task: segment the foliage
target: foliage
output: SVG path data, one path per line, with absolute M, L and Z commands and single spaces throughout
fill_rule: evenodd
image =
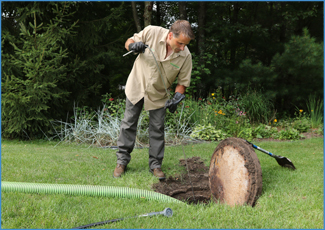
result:
M 60 87 L 71 70 L 68 64 L 64 64 L 64 60 L 68 55 L 68 51 L 62 47 L 65 37 L 73 33 L 74 23 L 65 28 L 60 26 L 63 22 L 67 23 L 69 15 L 64 12 L 64 4 L 53 4 L 52 10 L 55 15 L 49 24 L 44 25 L 36 20 L 36 9 L 31 13 L 34 18 L 34 24 L 30 23 L 28 27 L 21 23 L 19 24 L 20 32 L 20 38 L 18 39 L 11 36 L 7 33 L 2 39 L 2 46 L 6 43 L 10 43 L 14 50 L 13 54 L 7 53 L 2 53 L 3 58 L 2 67 L 2 134 L 6 137 L 21 137 L 25 134 L 29 137 L 38 133 L 43 129 L 49 129 L 51 117 L 58 111 L 62 102 L 67 100 L 69 92 L 61 89 Z M 83 64 L 75 64 L 75 68 L 79 67 Z
M 296 35 L 291 38 L 289 42 L 285 44 L 284 52 L 280 54 L 278 52 L 272 59 L 271 67 L 272 65 L 277 75 L 276 81 L 278 86 L 273 88 L 276 93 L 276 102 L 278 107 L 283 106 L 287 107 L 287 111 L 291 106 L 291 110 L 293 110 L 291 105 L 294 104 L 300 107 L 304 106 L 305 99 L 311 94 L 316 94 L 319 98 L 323 93 L 323 89 L 317 86 L 323 79 L 323 66 L 324 62 L 323 55 L 323 44 L 315 42 L 315 38 L 311 37 L 307 29 L 305 28 L 301 36 Z
M 125 106 L 125 100 L 123 99 L 117 98 L 114 99 L 111 95 L 111 93 L 105 93 L 107 94 L 103 95 L 101 100 L 104 104 L 104 109 L 108 110 L 109 114 L 113 117 L 117 116 L 118 117 L 122 118 L 124 114 Z
M 292 128 L 289 128 L 282 130 L 277 133 L 273 134 L 273 136 L 275 139 L 284 140 L 297 140 L 301 138 L 303 138 L 303 134 L 302 136 L 297 129 Z
M 268 126 L 270 125 L 260 124 L 252 130 L 252 136 L 256 138 L 269 138 L 275 135 L 278 131 L 276 127 Z
M 155 2 L 152 11 L 152 24 L 169 28 L 175 19 L 180 17 L 179 4 L 186 5 L 187 19 L 192 23 L 196 38 L 188 45 L 193 57 L 192 83 L 187 92 L 193 99 L 213 102 L 210 96 L 220 85 L 222 94 L 228 102 L 231 95 L 237 96 L 236 90 L 244 91 L 249 83 L 253 89 L 263 89 L 263 94 L 267 99 L 271 99 L 278 113 L 278 119 L 286 113 L 291 116 L 294 111 L 293 104 L 305 109 L 304 101 L 310 93 L 315 93 L 317 98 L 322 97 L 323 87 L 319 82 L 323 80 L 323 2 L 214 2 Z M 35 92 L 33 98 L 40 97 L 45 89 L 59 97 L 47 99 L 48 92 L 40 105 L 39 110 L 33 113 L 42 113 L 31 127 L 35 136 L 43 135 L 40 129 L 46 132 L 49 123 L 45 119 L 65 120 L 67 113 L 73 113 L 73 104 L 77 103 L 82 107 L 87 106 L 95 110 L 102 105 L 101 97 L 109 93 L 112 99 L 124 97 L 123 88 L 135 58 L 134 54 L 123 57 L 125 41 L 137 30 L 133 19 L 131 2 L 94 2 L 90 1 L 68 2 L 28 2 L 4 1 L 2 5 L 2 85 L 13 77 L 26 80 L 27 68 L 23 71 L 21 65 L 28 52 L 19 56 L 12 43 L 22 50 L 23 44 L 27 37 L 20 32 L 21 22 L 29 32 L 31 37 L 46 41 L 45 37 L 49 36 L 48 42 L 58 39 L 51 52 L 63 55 L 51 56 L 46 52 L 43 61 L 56 60 L 55 66 L 48 74 L 52 79 L 44 80 L 49 84 L 44 88 L 34 88 L 42 92 Z M 27 119 L 24 106 L 27 102 L 22 99 L 25 88 L 18 82 L 16 87 L 13 82 L 10 87 L 15 88 L 16 92 L 11 101 L 18 100 L 17 109 L 13 114 L 21 130 L 25 130 L 22 121 Z M 191 117 L 189 123 L 193 123 L 199 117 L 204 118 L 204 123 L 214 125 L 216 118 L 214 110 L 221 110 L 229 117 L 230 113 L 220 106 L 215 105 L 213 109 L 209 108 L 199 111 Z M 136 3 L 136 12 L 140 17 L 144 14 L 144 3 Z M 37 56 L 29 56 L 37 61 L 42 55 L 39 44 L 33 53 Z M 7 124 L 3 123 L 3 132 L 12 133 Z M 27 73 L 35 76 L 36 63 Z M 47 28 L 55 23 L 57 25 L 49 35 Z M 225 118 L 220 115 L 218 121 L 220 127 Z M 53 76 L 55 70 L 59 72 L 53 81 Z M 15 62 L 11 57 L 17 58 L 21 63 Z M 142 19 L 139 24 L 144 25 Z M 34 106 L 27 105 L 27 109 Z M 2 93 L 6 93 L 4 87 Z M 237 135 L 240 129 L 236 129 Z M 27 131 L 28 135 L 33 135 Z
M 261 123 L 268 124 L 271 119 L 272 119 L 273 113 L 272 108 L 273 110 L 273 105 L 270 100 L 267 99 L 261 91 L 251 90 L 249 87 L 247 91 L 242 97 L 242 107 L 245 108 L 246 113 L 249 118 L 251 123 Z
M 202 88 L 202 78 L 203 76 L 207 76 L 211 77 L 211 72 L 209 68 L 207 68 L 207 65 L 211 64 L 212 54 L 204 54 L 200 56 L 196 56 L 195 54 L 192 55 L 193 59 L 192 62 L 193 68 L 192 66 L 191 84 L 187 89 L 187 93 L 191 95 L 199 95 L 203 94 L 196 89 L 201 88 Z
M 306 132 L 311 128 L 311 124 L 309 116 L 304 112 L 302 111 L 304 110 L 300 110 L 294 114 L 297 116 L 294 118 L 292 123 L 291 126 L 295 129 L 299 131 L 300 133 L 305 132 Z
M 317 134 L 323 135 L 324 133 L 324 126 L 322 123 L 316 131 Z
M 315 128 L 319 126 L 323 121 L 323 108 L 324 110 L 323 104 L 323 100 L 320 100 L 320 99 L 316 101 L 315 95 L 309 95 L 308 101 L 307 104 L 307 108 L 310 116 L 311 126 L 313 128 Z
M 227 136 L 228 135 L 221 130 L 220 129 L 218 130 L 210 124 L 206 125 L 208 126 L 198 125 L 196 126 L 190 136 L 191 136 L 191 138 L 203 140 L 208 141 L 219 141 L 225 139 Z
M 205 100 L 200 98 L 196 100 L 190 97 L 179 103 L 176 113 L 171 113 L 167 109 L 165 119 L 165 139 L 167 145 L 175 145 L 185 142 L 189 142 L 191 138 L 208 141 L 221 140 L 230 137 L 238 137 L 250 140 L 254 138 L 269 138 L 291 140 L 303 138 L 300 134 L 309 131 L 311 127 L 311 122 L 307 113 L 300 109 L 296 114 L 294 118 L 282 119 L 278 121 L 276 118 L 267 124 L 261 123 L 253 124 L 248 117 L 243 106 L 243 100 L 240 93 L 236 95 L 231 95 L 227 100 L 222 93 L 220 87 Z M 125 99 L 113 99 L 110 94 L 105 94 L 102 100 L 104 104 L 101 112 L 97 112 L 88 107 L 74 108 L 75 113 L 72 118 L 72 122 L 68 122 L 55 121 L 56 125 L 60 129 L 69 127 L 70 132 L 56 131 L 56 136 L 61 136 L 59 140 L 77 140 L 78 143 L 82 138 L 87 144 L 97 143 L 106 143 L 103 145 L 116 145 L 119 129 L 118 124 L 123 117 L 125 105 Z M 138 124 L 136 146 L 149 146 L 148 132 L 149 122 L 149 111 L 142 110 Z M 114 122 L 114 132 L 109 131 L 111 125 L 105 125 L 105 128 L 101 128 L 104 123 L 108 124 Z M 103 138 L 98 142 L 98 134 L 107 132 L 116 135 L 102 135 Z M 244 99 L 256 101 L 256 94 L 252 94 L 255 95 Z M 75 132 L 86 124 L 90 127 L 84 127 L 85 131 Z M 314 130 L 314 132 L 322 133 L 322 126 L 318 125 L 319 130 Z M 82 136 L 71 138 L 71 134 L 77 134 Z M 85 132 L 91 138 L 86 140 L 84 136 Z
M 23 2 L 15 3 L 7 2 L 1 5 L 3 10 L 2 19 L 2 98 L 7 98 L 6 94 L 13 90 L 15 94 L 10 95 L 11 104 L 18 108 L 11 110 L 10 118 L 14 123 L 15 127 L 6 124 L 7 120 L 3 123 L 2 130 L 5 135 L 15 137 L 21 137 L 26 134 L 31 138 L 42 135 L 48 131 L 50 122 L 46 120 L 62 119 L 66 118 L 67 113 L 72 112 L 73 102 L 96 109 L 101 104 L 100 97 L 112 88 L 115 93 L 122 93 L 118 86 L 124 80 L 116 80 L 117 75 L 127 77 L 127 70 L 114 66 L 122 60 L 122 55 L 116 55 L 116 51 L 121 51 L 111 44 L 123 41 L 128 35 L 112 39 L 116 35 L 115 31 L 128 31 L 123 28 L 126 24 L 116 22 L 120 16 L 125 19 L 124 15 L 128 8 L 121 3 L 65 2 L 58 3 L 54 2 Z M 26 92 L 27 80 L 39 73 L 40 77 L 34 79 L 41 87 L 33 87 L 31 82 L 32 92 Z M 103 71 L 112 68 L 114 76 L 108 77 Z M 119 60 L 112 61 L 109 57 L 114 57 L 119 56 Z M 22 98 L 32 93 L 31 97 L 27 99 Z M 104 85 L 105 89 L 101 93 L 99 89 Z M 28 124 L 23 123 L 29 118 Z M 18 83 L 17 78 L 23 81 Z M 10 104 L 6 101 L 5 107 Z M 30 113 L 27 110 L 36 110 Z M 22 32 L 17 31 L 21 28 Z M 5 85 L 7 81 L 11 82 Z
M 242 128 L 238 135 L 236 136 L 240 138 L 247 139 L 249 141 L 251 141 L 253 139 L 253 135 L 252 134 L 253 130 L 250 126 L 249 128 Z

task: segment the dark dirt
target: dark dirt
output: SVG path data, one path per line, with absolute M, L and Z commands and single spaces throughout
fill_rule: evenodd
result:
M 189 173 L 184 174 L 173 177 L 171 176 L 165 180 L 153 185 L 154 191 L 170 196 L 174 198 L 188 203 L 195 204 L 201 203 L 206 204 L 211 201 L 211 192 L 209 186 L 209 167 L 205 166 L 203 160 L 199 157 L 193 157 L 191 158 L 187 158 L 187 161 Z M 186 162 L 184 159 L 180 159 L 180 166 L 185 168 L 187 173 Z

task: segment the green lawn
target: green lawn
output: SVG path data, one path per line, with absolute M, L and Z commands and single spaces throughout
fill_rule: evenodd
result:
M 179 228 L 183 229 L 194 228 L 198 229 L 203 228 L 255 228 L 279 229 L 290 228 L 316 228 L 323 229 L 324 213 L 323 205 L 324 201 L 323 138 L 314 138 L 300 141 L 272 142 L 252 142 L 255 144 L 277 155 L 288 157 L 294 164 L 298 170 L 293 171 L 280 167 L 274 159 L 256 150 L 261 164 L 263 176 L 263 192 L 254 208 L 247 206 L 231 207 L 212 202 L 207 205 L 191 205 L 136 199 L 78 196 L 46 194 L 29 194 L 14 192 L 1 192 L 1 227 L 6 229 L 13 228 L 62 228 L 66 229 L 101 221 L 144 214 L 149 212 L 160 211 L 167 207 L 171 208 L 175 214 L 170 218 L 161 216 L 136 218 L 127 219 L 123 221 L 96 227 L 100 228 L 129 228 L 136 229 L 143 228 L 158 229 Z M 148 172 L 148 149 L 135 149 L 127 172 L 123 178 L 113 179 L 112 174 L 116 164 L 116 150 L 64 144 L 57 145 L 57 142 L 34 141 L 30 142 L 2 140 L 1 149 L 1 165 L 2 181 L 66 184 L 98 185 L 137 188 L 151 191 L 151 185 L 159 181 Z M 169 177 L 185 170 L 179 166 L 179 159 L 184 158 L 182 146 L 176 147 L 166 147 L 163 169 Z M 204 159 L 207 166 L 218 142 L 184 146 L 186 157 L 199 156 Z

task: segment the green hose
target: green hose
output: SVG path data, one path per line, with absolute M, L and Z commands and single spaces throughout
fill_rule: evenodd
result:
M 107 186 L 85 185 L 61 184 L 51 184 L 37 183 L 15 182 L 11 182 L 1 181 L 1 192 L 21 192 L 28 193 L 51 194 L 62 194 L 75 195 L 98 196 L 110 197 L 129 198 L 137 198 L 151 200 L 156 200 L 164 202 L 184 203 L 181 201 L 163 194 L 157 193 L 152 191 L 142 190 L 134 188 L 120 187 Z

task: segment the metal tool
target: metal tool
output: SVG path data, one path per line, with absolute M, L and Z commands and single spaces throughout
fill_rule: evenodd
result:
M 268 151 L 261 148 L 246 140 L 245 140 L 248 144 L 252 145 L 252 147 L 276 159 L 276 160 L 280 166 L 289 168 L 294 170 L 296 169 L 292 162 L 288 158 L 276 155 Z
M 163 215 L 167 217 L 171 217 L 173 214 L 173 212 L 171 208 L 165 208 L 163 211 L 159 212 L 155 212 L 147 213 L 145 214 L 132 217 L 128 217 L 124 218 L 115 219 L 99 222 L 90 224 L 77 227 L 73 228 L 74 229 L 86 229 L 92 227 L 106 224 L 116 222 L 121 221 L 125 219 L 141 217 L 144 217 L 149 216 L 149 217 L 157 215 Z
M 133 52 L 132 50 L 128 52 L 123 55 L 123 57 Z

